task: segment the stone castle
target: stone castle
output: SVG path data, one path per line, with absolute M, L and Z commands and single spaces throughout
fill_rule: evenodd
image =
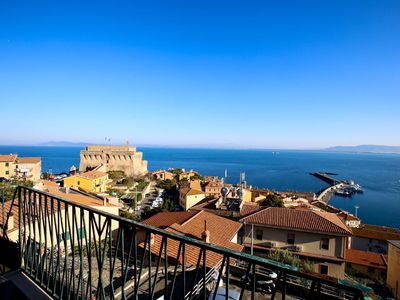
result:
M 97 145 L 86 146 L 80 153 L 80 162 L 79 171 L 83 172 L 94 169 L 105 172 L 115 170 L 124 171 L 128 177 L 129 176 L 137 177 L 147 174 L 147 161 L 142 159 L 143 155 L 142 152 L 137 152 L 135 147 L 127 145 L 119 146 Z

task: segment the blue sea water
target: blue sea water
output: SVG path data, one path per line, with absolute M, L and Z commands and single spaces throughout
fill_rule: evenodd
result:
M 174 167 L 196 170 L 203 174 L 220 176 L 224 176 L 224 170 L 228 169 L 228 182 L 235 183 L 239 182 L 239 172 L 246 172 L 246 182 L 254 186 L 284 191 L 291 190 L 315 192 L 327 186 L 324 182 L 308 174 L 312 172 L 321 171 L 336 173 L 338 179 L 351 179 L 363 186 L 365 194 L 359 194 L 351 198 L 334 197 L 331 201 L 331 205 L 354 212 L 354 205 L 360 206 L 358 213 L 364 223 L 400 227 L 400 155 L 382 154 L 372 154 L 342 153 L 319 151 L 281 151 L 277 154 L 267 150 L 227 150 L 205 149 L 143 148 L 137 148 L 144 153 L 144 159 L 148 160 L 148 170 L 165 169 Z M 0 154 L 16 153 L 20 156 L 42 156 L 42 171 L 51 169 L 53 173 L 68 171 L 71 165 L 79 166 L 79 153 L 82 148 L 72 147 L 39 147 L 17 146 L 0 146 Z

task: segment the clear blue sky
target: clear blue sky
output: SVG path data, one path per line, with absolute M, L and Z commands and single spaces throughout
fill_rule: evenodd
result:
M 241 147 L 315 148 L 336 145 L 377 144 L 400 145 L 400 1 L 197 1 L 126 1 L 94 1 L 87 5 L 85 1 L 6 1 L 0 1 L 0 98 L 2 110 L 0 144 L 31 144 L 52 140 L 102 142 L 109 136 L 114 144 L 128 140 L 135 144 L 190 145 Z

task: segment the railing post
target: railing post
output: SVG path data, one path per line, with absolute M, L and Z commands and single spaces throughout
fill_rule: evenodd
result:
M 17 187 L 18 199 L 18 225 L 19 227 L 18 232 L 19 230 L 18 239 L 20 251 L 20 255 L 19 259 L 20 263 L 19 263 L 21 268 L 22 266 L 23 249 L 22 244 L 22 234 L 21 230 L 22 224 L 22 217 L 25 218 L 25 216 L 22 216 L 22 206 L 21 195 L 22 197 L 21 187 Z M 4 208 L 3 206 L 3 210 L 4 212 Z
M 163 286 L 159 280 L 163 253 L 164 255 L 164 295 L 167 299 L 201 297 L 206 298 L 207 282 L 220 265 L 220 270 L 212 298 L 217 296 L 216 291 L 224 273 L 225 275 L 225 298 L 229 297 L 230 287 L 235 286 L 237 281 L 230 278 L 230 272 L 242 274 L 247 270 L 247 274 L 242 281 L 241 298 L 246 290 L 246 298 L 258 299 L 261 293 L 265 291 L 257 280 L 261 281 L 265 275 L 260 267 L 269 268 L 278 273 L 271 297 L 275 299 L 277 288 L 285 300 L 287 286 L 289 294 L 302 293 L 303 289 L 293 290 L 294 283 L 304 287 L 310 287 L 308 296 L 312 298 L 343 294 L 347 298 L 363 299 L 363 295 L 360 289 L 333 282 L 302 272 L 296 268 L 275 263 L 269 260 L 229 250 L 191 238 L 159 229 L 135 222 L 45 193 L 26 187 L 19 186 L 15 191 L 12 203 L 18 206 L 18 221 L 19 263 L 24 272 L 34 281 L 39 284 L 46 280 L 46 290 L 52 292 L 54 298 L 79 296 L 90 299 L 96 291 L 98 298 L 119 297 L 113 293 L 120 288 L 123 299 L 130 290 L 125 291 L 126 281 L 131 268 L 132 246 L 134 251 L 133 274 L 134 283 L 128 286 L 134 288 L 132 297 L 138 297 L 142 271 L 148 269 L 149 290 L 144 279 L 140 290 L 143 294 L 147 292 L 151 298 L 159 294 L 158 288 Z M 110 295 L 106 295 L 104 283 L 108 281 L 101 278 L 107 267 L 106 260 L 109 254 L 110 282 Z M 119 222 L 118 236 L 114 253 L 113 249 L 112 224 L 114 220 Z M 99 279 L 96 286 L 94 282 L 97 278 L 92 273 L 92 260 L 97 263 Z M 114 280 L 114 271 L 120 260 L 122 278 Z M 168 277 L 168 255 L 171 255 L 171 270 L 175 259 L 174 274 Z M 143 243 L 137 244 L 137 230 L 146 232 Z M 222 256 L 222 265 L 214 263 L 214 253 Z M 241 260 L 248 266 L 230 266 L 230 262 Z M 125 246 L 125 237 L 133 226 L 133 235 Z M 87 266 L 88 277 L 84 276 L 83 259 Z M 141 260 L 138 263 L 138 247 L 142 247 Z M 74 277 L 78 268 L 74 264 L 80 261 L 78 277 Z M 180 280 L 180 290 L 174 290 L 177 280 Z M 185 277 L 188 271 L 195 274 L 194 281 L 192 276 Z M 8 215 L 4 212 L 4 197 L 2 196 L 3 216 Z M 175 254 L 174 241 L 178 246 L 176 259 Z M 162 238 L 153 241 L 152 234 Z M 3 231 L 7 224 L 3 217 Z M 293 282 L 294 276 L 302 280 Z M 186 264 L 194 269 L 186 270 Z M 64 255 L 60 254 L 63 243 Z M 57 259 L 55 259 L 55 248 L 57 248 Z M 159 241 L 161 241 L 160 247 L 155 243 Z M 51 249 L 46 252 L 50 243 Z M 147 257 L 148 265 L 144 266 Z M 152 265 L 153 259 L 155 263 L 153 270 Z M 192 254 L 198 252 L 198 257 Z M 45 256 L 41 256 L 42 249 Z M 125 251 L 127 245 L 129 250 Z
M 4 189 L 1 189 L 1 193 L 2 205 L 2 224 L 3 236 L 4 238 L 6 234 L 5 223 L 6 225 L 5 220 L 4 201 L 5 203 L 4 198 Z

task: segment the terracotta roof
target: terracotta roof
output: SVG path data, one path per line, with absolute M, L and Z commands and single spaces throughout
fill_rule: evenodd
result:
M 175 223 L 165 229 L 167 231 L 177 234 L 201 240 L 201 236 L 204 230 L 204 222 L 207 221 L 207 229 L 210 234 L 210 243 L 236 251 L 243 251 L 243 246 L 231 241 L 240 229 L 241 224 L 237 222 L 203 211 L 195 213 L 192 217 L 188 219 L 181 224 Z M 196 264 L 200 253 L 200 248 L 186 244 L 186 255 L 185 259 L 188 266 Z M 215 267 L 222 259 L 222 255 L 210 251 L 206 251 L 206 263 L 208 267 Z M 179 242 L 175 240 L 169 239 L 167 241 L 169 259 L 176 259 L 179 247 Z M 155 235 L 154 239 L 154 243 L 151 248 L 153 253 L 159 254 L 162 238 L 160 235 Z M 178 261 L 182 262 L 182 256 Z M 179 212 L 183 214 L 184 212 Z
M 151 173 L 154 175 L 157 174 L 161 174 L 166 173 L 167 175 L 167 173 L 172 175 L 176 175 L 174 173 L 164 170 L 157 170 Z
M 400 240 L 400 229 L 388 227 L 374 225 L 366 224 L 362 224 L 357 228 L 352 228 L 353 235 L 358 237 L 369 238 L 367 239 L 386 240 Z
M 191 195 L 197 195 L 204 194 L 204 192 L 200 190 L 194 189 L 190 189 L 190 190 L 186 195 L 186 196 Z
M 223 185 L 221 182 L 217 181 L 211 181 L 206 184 L 206 188 L 212 188 L 221 187 L 222 189 Z
M 103 172 L 97 171 L 87 171 L 89 172 L 82 173 L 77 176 L 79 176 L 91 179 L 96 179 L 107 175 L 108 174 Z
M 196 205 L 189 208 L 190 211 L 194 210 L 211 209 L 215 209 L 215 203 L 219 200 L 217 199 L 208 199 L 206 198 L 204 199 L 196 204 Z
M 376 253 L 358 250 L 352 249 L 346 249 L 345 252 L 345 261 L 349 263 L 370 267 L 376 268 L 383 269 L 385 270 L 387 267 L 386 258 L 384 255 Z
M 10 210 L 12 202 L 13 201 L 8 201 L 4 203 L 4 220 L 2 219 L 3 213 L 3 209 L 1 204 L 0 207 L 0 226 L 6 223 L 9 213 L 12 211 L 14 218 L 14 228 L 11 230 L 6 231 L 9 232 L 10 232 L 18 229 L 19 225 L 19 216 L 18 205 L 14 205 L 12 206 L 12 210 Z M 3 234 L 3 230 L 1 227 L 0 232 L 0 236 L 4 235 Z
M 197 213 L 195 212 L 160 212 L 155 215 L 147 219 L 142 222 L 144 224 L 149 225 L 163 229 L 170 226 L 175 223 L 181 224 L 185 221 L 192 217 Z
M 269 207 L 244 218 L 241 219 L 242 222 L 258 224 L 270 227 L 281 228 L 286 228 L 295 230 L 306 231 L 339 235 L 351 235 L 350 229 L 341 221 L 337 215 L 331 213 L 306 210 L 298 210 L 283 208 Z
M 247 216 L 260 210 L 261 208 L 259 204 L 257 203 L 249 202 L 251 203 L 244 203 L 241 209 L 240 210 L 240 215 L 243 217 Z
M 59 188 L 59 184 L 56 182 L 48 180 L 41 180 L 41 183 L 42 181 L 44 187 L 50 187 Z
M 62 198 L 78 204 L 81 204 L 89 206 L 104 206 L 103 200 L 101 199 L 96 198 L 88 196 L 78 193 L 71 193 L 73 192 L 68 193 L 68 194 L 56 189 L 51 189 L 47 191 L 48 193 Z M 106 207 L 115 207 L 115 205 L 108 203 L 107 203 Z
M 14 162 L 16 158 L 16 155 L 12 154 L 8 154 L 10 155 L 0 155 L 0 162 Z
M 204 194 L 204 192 L 200 190 L 187 187 L 183 187 L 185 188 L 180 189 L 180 193 L 184 195 L 184 196 L 193 195 Z
M 103 206 L 102 200 L 79 194 L 72 193 L 66 194 L 52 187 L 49 191 L 45 191 L 55 196 L 61 197 L 72 202 L 90 206 Z M 9 233 L 13 231 L 18 230 L 19 222 L 19 218 L 18 203 L 16 199 L 11 211 L 13 212 L 14 222 L 14 229 L 6 231 Z M 8 214 L 9 216 L 12 201 L 7 201 L 4 206 L 5 218 L 5 222 L 7 219 Z M 54 207 L 58 212 L 58 206 L 63 210 L 65 206 L 63 202 L 54 201 Z M 50 199 L 47 203 L 47 210 L 50 215 L 52 213 L 51 206 L 51 202 Z M 3 224 L 2 215 L 2 205 L 0 205 L 0 225 Z M 116 206 L 107 202 L 107 207 L 114 207 Z M 0 228 L 0 237 L 3 233 L 3 230 Z M 28 222 L 27 216 L 25 222 Z M 35 198 L 39 200 L 39 197 Z
M 17 158 L 17 163 L 22 164 L 35 164 L 41 162 L 41 158 L 39 157 L 19 157 L 21 158 Z
M 201 191 L 201 181 L 199 180 L 192 180 L 189 185 L 190 185 L 190 188 Z
M 17 198 L 14 202 L 14 205 L 12 205 L 13 200 L 5 202 L 4 207 L 5 218 L 4 222 L 7 221 L 8 216 L 11 212 L 13 213 L 14 221 L 14 228 L 10 230 L 7 230 L 7 234 L 8 233 L 18 230 L 19 226 L 19 212 L 18 203 Z M 58 208 L 64 209 L 64 204 L 61 202 L 54 201 L 54 210 L 55 208 L 58 212 Z M 51 201 L 47 201 L 47 210 L 48 214 L 52 213 L 51 205 Z M 0 224 L 3 224 L 2 215 L 3 215 L 2 210 L 2 205 L 0 205 Z M 28 217 L 26 214 L 25 219 L 25 224 L 29 224 Z M 3 231 L 1 228 L 0 231 L 0 237 L 3 233 Z M 23 223 L 23 218 L 21 221 L 22 225 Z M 39 197 L 35 198 L 39 200 Z M 34 199 L 33 196 L 32 194 L 32 199 Z

